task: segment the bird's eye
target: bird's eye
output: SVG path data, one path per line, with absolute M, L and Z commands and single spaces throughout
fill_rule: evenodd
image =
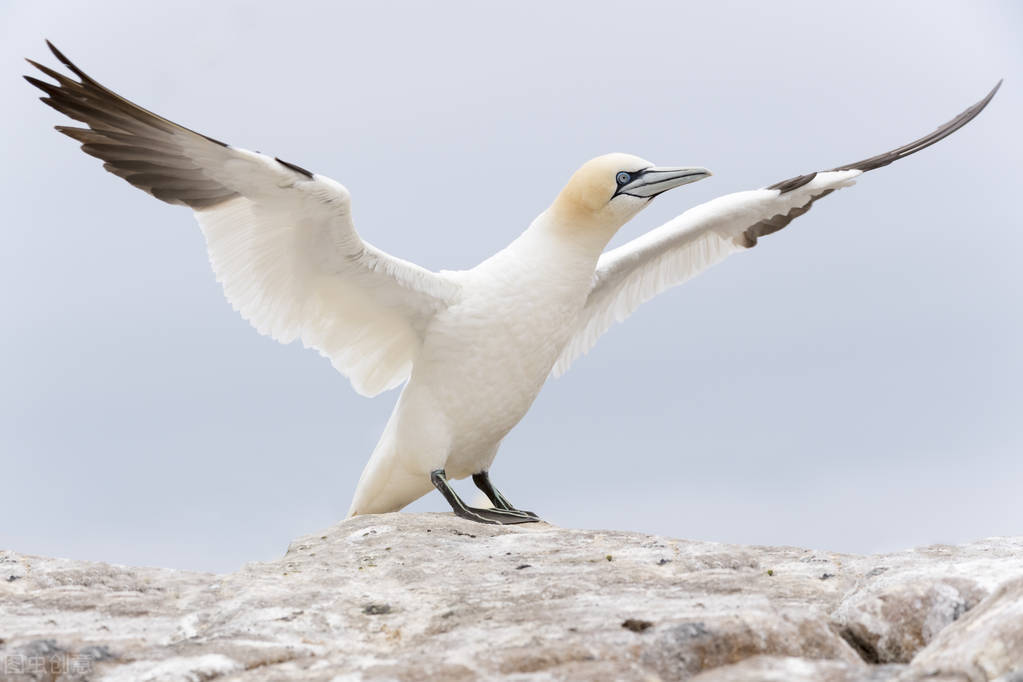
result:
M 622 171 L 617 174 L 616 178 L 618 185 L 624 185 L 631 181 L 631 176 L 629 173 Z

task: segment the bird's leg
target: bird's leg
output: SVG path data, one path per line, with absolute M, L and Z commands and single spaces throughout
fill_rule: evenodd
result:
M 534 516 L 528 516 L 522 512 L 502 509 L 485 509 L 470 507 L 465 504 L 449 484 L 444 469 L 438 469 L 431 472 L 431 482 L 441 493 L 451 506 L 456 516 L 481 523 L 505 525 L 512 524 L 535 522 L 540 520 Z
M 518 512 L 534 518 L 538 518 L 536 514 L 530 511 L 518 510 L 505 498 L 501 492 L 496 489 L 490 481 L 488 471 L 484 470 L 472 476 L 474 484 L 488 497 L 495 508 L 502 510 Z

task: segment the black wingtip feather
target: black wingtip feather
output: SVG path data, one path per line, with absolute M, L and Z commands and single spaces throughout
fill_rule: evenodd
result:
M 817 172 L 807 174 L 798 176 L 776 183 L 768 187 L 767 189 L 778 189 L 783 194 L 789 191 L 793 190 L 806 184 L 813 180 L 816 176 Z
M 51 42 L 47 39 L 46 44 L 57 59 L 76 75 L 82 81 L 77 83 L 58 73 L 29 59 L 26 60 L 41 71 L 57 80 L 62 87 L 58 87 L 47 84 L 47 87 L 57 89 L 61 97 L 67 96 L 62 90 L 69 87 L 73 92 L 76 87 L 90 86 L 100 91 L 117 103 L 118 101 L 131 108 L 150 116 L 153 120 L 177 127 L 200 136 L 213 143 L 229 149 L 230 145 L 222 141 L 184 127 L 167 120 L 124 99 L 120 96 L 101 85 L 98 81 L 94 80 L 78 67 Z M 45 91 L 50 92 L 47 88 L 31 82 Z M 61 112 L 70 115 L 68 112 L 55 106 Z M 74 106 L 80 106 L 79 102 L 74 102 Z
M 978 116 L 990 102 L 1001 87 L 1004 79 L 1000 79 L 985 97 L 946 123 L 938 127 L 934 132 L 907 144 L 875 156 L 831 169 L 829 171 L 858 170 L 865 172 L 879 168 L 929 147 L 957 131 Z M 777 189 L 783 194 L 803 186 L 812 181 L 817 173 L 812 173 L 794 177 L 771 185 L 766 189 Z
M 45 42 L 55 57 L 83 81 L 92 84 L 98 85 L 99 84 L 86 74 L 73 63 L 50 41 L 46 38 Z
M 305 176 L 310 179 L 313 179 L 313 173 L 301 167 L 283 160 L 279 158 L 275 157 L 276 161 L 286 167 Z
M 60 90 L 59 86 L 51 84 L 31 76 L 26 75 L 22 77 L 32 85 L 37 88 L 50 95 L 52 95 L 54 91 Z
M 183 127 L 142 108 L 101 85 L 82 71 L 48 40 L 47 45 L 59 61 L 80 81 L 28 59 L 28 63 L 57 82 L 53 83 L 25 75 L 26 82 L 44 92 L 42 102 L 76 121 L 84 123 L 86 127 L 56 126 L 57 131 L 79 141 L 84 152 L 103 160 L 105 169 L 158 198 L 169 203 L 186 205 L 198 210 L 214 206 L 239 195 L 205 171 L 201 163 L 192 159 L 188 151 L 188 134 L 228 149 L 227 144 Z
M 985 97 L 927 135 L 907 144 L 867 159 L 837 167 L 830 170 L 860 170 L 865 172 L 888 165 L 897 160 L 913 154 L 938 142 L 956 132 L 977 117 L 988 105 L 1002 85 L 1003 80 L 999 80 Z

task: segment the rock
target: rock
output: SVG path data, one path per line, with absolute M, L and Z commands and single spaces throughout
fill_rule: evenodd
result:
M 943 629 L 973 607 L 1007 577 L 998 557 L 1010 560 L 1019 557 L 1023 548 L 1011 543 L 1000 548 L 983 545 L 955 548 L 939 545 L 903 553 L 868 571 L 863 582 L 845 598 L 833 614 L 833 621 L 840 626 L 842 635 L 871 663 L 907 663 Z
M 1012 661 L 1022 661 L 1023 539 L 990 539 L 959 547 L 941 546 L 882 556 L 862 557 L 784 547 L 748 547 L 670 539 L 634 533 L 560 529 L 545 524 L 505 527 L 481 526 L 443 514 L 390 514 L 356 517 L 294 542 L 279 561 L 252 563 L 226 575 L 112 565 L 0 553 L 0 575 L 17 577 L 0 585 L 0 679 L 129 680 L 468 680 L 509 676 L 522 680 L 812 680 L 854 682 L 918 678 L 986 680 L 1015 674 Z
M 842 627 L 842 634 L 861 654 L 865 660 L 875 663 L 907 663 L 946 626 L 977 604 L 983 593 L 973 581 L 958 579 L 939 579 L 936 583 L 915 579 L 877 589 L 869 589 L 853 595 L 841 605 L 835 615 L 835 619 Z
M 914 658 L 911 670 L 913 675 L 922 678 L 948 677 L 952 679 L 974 682 L 996 679 L 1000 682 L 1023 682 L 1023 577 L 1006 582 L 967 615 L 941 632 Z
M 634 632 L 641 632 L 653 626 L 653 622 L 630 618 L 622 622 L 621 626 Z
M 771 654 L 783 656 L 798 656 L 814 659 L 832 659 L 852 664 L 862 662 L 857 655 L 828 625 L 827 621 L 819 615 L 802 613 L 797 609 L 782 608 L 775 611 L 758 609 L 735 615 L 712 614 L 699 620 L 664 625 L 649 646 L 645 647 L 641 659 L 644 666 L 656 672 L 661 679 L 674 680 L 687 679 L 701 671 L 737 662 L 759 654 Z

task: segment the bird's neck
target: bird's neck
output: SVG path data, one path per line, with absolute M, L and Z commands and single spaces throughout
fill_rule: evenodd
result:
M 591 213 L 577 209 L 572 206 L 565 206 L 557 202 L 536 219 L 528 231 L 541 233 L 546 237 L 562 245 L 567 249 L 578 252 L 580 256 L 598 258 L 620 226 L 597 218 Z
M 589 283 L 607 240 L 602 237 L 595 238 L 583 229 L 578 229 L 559 220 L 548 210 L 538 216 L 524 232 L 503 250 L 487 261 L 498 267 L 506 263 L 519 270 L 522 263 L 528 263 L 530 272 L 541 278 L 552 278 Z

